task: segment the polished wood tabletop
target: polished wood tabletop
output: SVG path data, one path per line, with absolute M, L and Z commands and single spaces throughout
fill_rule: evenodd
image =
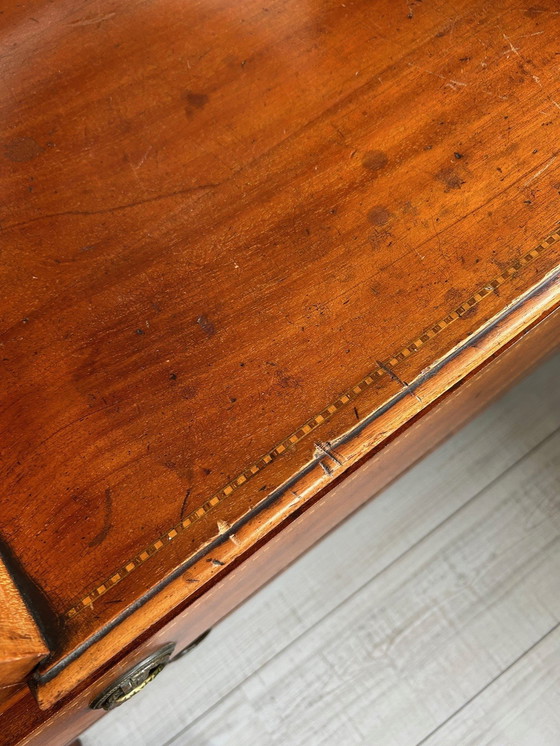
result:
M 63 673 L 84 676 L 95 669 L 94 646 L 104 644 L 107 658 L 155 621 L 196 595 L 287 516 L 435 399 L 474 365 L 454 363 L 467 348 L 475 356 L 479 334 L 517 313 L 512 335 L 558 304 L 560 189 L 560 14 L 554 1 L 408 0 L 198 0 L 0 2 L 0 240 L 1 454 L 0 535 L 44 603 L 40 621 L 51 653 L 35 678 L 46 704 L 64 694 Z M 505 332 L 479 355 L 478 362 L 508 339 Z M 436 382 L 425 396 L 416 389 L 429 379 Z

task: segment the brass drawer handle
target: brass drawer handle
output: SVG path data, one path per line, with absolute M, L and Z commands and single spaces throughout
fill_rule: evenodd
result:
M 169 643 L 143 660 L 114 682 L 92 701 L 90 708 L 95 709 L 102 709 L 109 711 L 119 706 L 136 694 L 157 676 L 167 664 L 175 647 L 175 643 Z

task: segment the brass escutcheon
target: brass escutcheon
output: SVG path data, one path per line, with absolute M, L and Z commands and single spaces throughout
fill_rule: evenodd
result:
M 175 647 L 175 643 L 169 643 L 143 660 L 114 682 L 92 701 L 90 705 L 91 709 L 102 709 L 109 711 L 119 706 L 132 697 L 141 690 L 160 673 L 167 664 Z

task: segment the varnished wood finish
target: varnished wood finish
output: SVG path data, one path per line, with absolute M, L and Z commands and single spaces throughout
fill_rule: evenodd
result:
M 160 646 L 170 641 L 176 642 L 176 649 L 180 650 L 223 617 L 369 498 L 454 431 L 460 427 L 540 361 L 545 353 L 556 346 L 560 335 L 560 309 L 523 332 L 485 365 L 474 371 L 434 403 L 424 415 L 415 419 L 399 430 L 383 448 L 376 449 L 362 465 L 324 494 L 319 494 L 304 511 L 295 511 L 267 542 L 256 546 L 251 554 L 192 603 L 181 613 L 170 620 L 118 663 L 76 694 L 47 710 L 41 710 L 30 694 L 23 698 L 4 716 L 0 744 L 7 746 L 20 739 L 35 746 L 49 746 L 65 743 L 90 725 L 104 713 L 88 709 L 88 705 L 106 686 Z
M 173 0 L 132 3 L 27 1 L 2 7 L 1 192 L 2 352 L 2 482 L 0 534 L 47 605 L 43 617 L 51 655 L 34 676 L 40 705 L 48 708 L 134 649 L 158 625 L 198 599 L 237 563 L 342 475 L 507 345 L 552 312 L 559 300 L 560 236 L 557 232 L 560 173 L 556 133 L 560 119 L 554 75 L 560 19 L 552 0 L 538 6 L 506 0 L 491 4 L 476 1 L 407 3 L 278 0 L 265 6 L 252 0 L 185 3 Z M 536 359 L 558 339 L 534 350 Z

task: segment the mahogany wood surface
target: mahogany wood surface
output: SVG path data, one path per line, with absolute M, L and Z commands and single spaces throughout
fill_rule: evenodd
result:
M 557 80 L 560 18 L 553 0 L 534 5 L 524 0 L 425 2 L 298 0 L 89 1 L 0 0 L 0 224 L 1 468 L 0 536 L 42 601 L 38 619 L 51 653 L 33 677 L 40 706 L 47 708 L 135 647 L 144 634 L 189 604 L 346 471 L 558 305 L 560 268 L 558 127 L 560 108 Z M 554 338 L 534 352 L 537 357 L 557 342 Z
M 287 520 L 266 542 L 254 545 L 252 554 L 221 578 L 186 609 L 165 623 L 114 666 L 47 710 L 41 710 L 30 693 L 19 698 L 1 720 L 0 744 L 26 743 L 35 746 L 62 746 L 98 719 L 104 713 L 89 709 L 89 703 L 110 683 L 144 657 L 172 640 L 179 651 L 213 625 L 379 490 L 475 415 L 497 396 L 528 372 L 557 346 L 560 335 L 560 308 L 530 327 L 481 367 L 474 370 L 429 407 L 428 411 L 408 422 L 383 447 L 376 449 L 346 478 L 335 480 L 334 486 L 323 494 L 319 493 L 302 510 L 294 511 Z

